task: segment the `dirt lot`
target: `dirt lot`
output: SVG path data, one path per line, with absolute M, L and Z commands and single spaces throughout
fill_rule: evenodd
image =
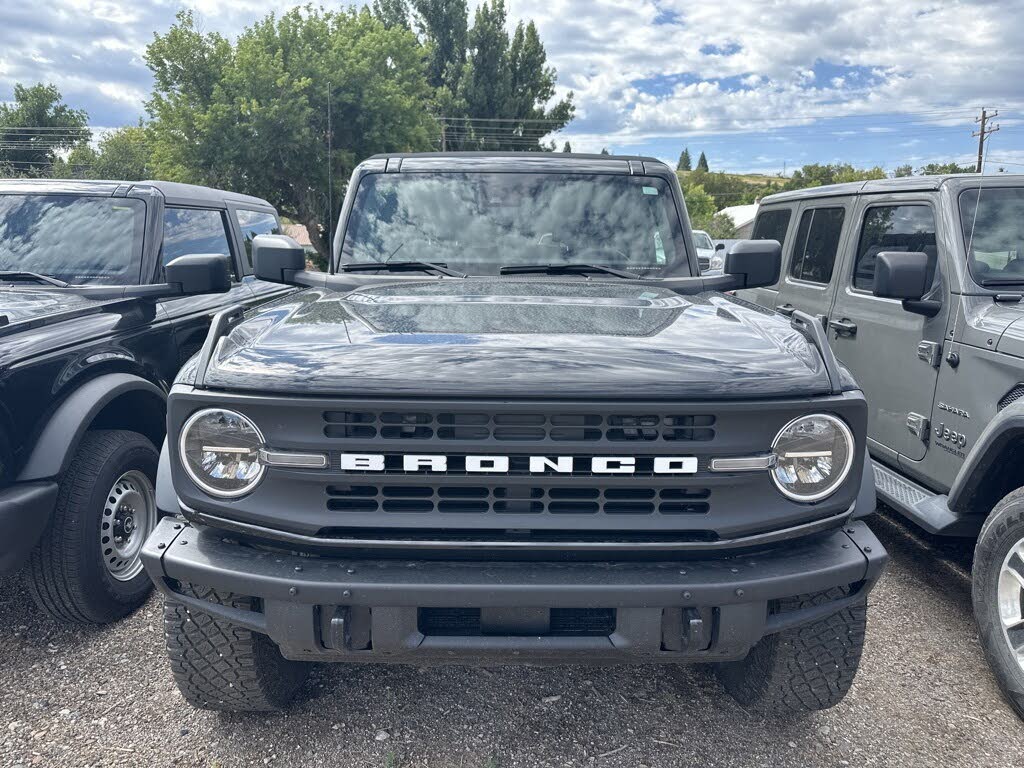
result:
M 840 706 L 797 723 L 767 722 L 749 715 L 730 701 L 706 668 L 685 668 L 679 677 L 657 668 L 452 668 L 326 667 L 318 670 L 293 713 L 279 716 L 225 716 L 192 710 L 181 700 L 168 673 L 162 650 L 159 598 L 119 626 L 91 631 L 59 629 L 38 613 L 16 581 L 0 582 L 0 765 L 85 766 L 487 766 L 777 766 L 1019 766 L 1024 749 L 1024 727 L 1001 700 L 978 646 L 969 603 L 970 547 L 928 538 L 884 516 L 873 525 L 894 557 L 891 567 L 873 594 L 866 653 L 853 691 Z

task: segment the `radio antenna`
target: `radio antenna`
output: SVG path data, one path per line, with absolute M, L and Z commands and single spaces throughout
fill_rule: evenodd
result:
M 328 200 L 327 221 L 329 273 L 334 274 L 333 233 L 333 172 L 332 153 L 333 149 L 332 120 L 331 82 L 327 83 L 327 168 Z

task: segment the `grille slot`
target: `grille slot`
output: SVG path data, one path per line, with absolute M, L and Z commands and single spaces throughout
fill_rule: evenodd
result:
M 426 636 L 482 636 L 504 634 L 485 624 L 482 611 L 478 608 L 420 608 L 418 612 L 418 630 Z M 607 636 L 616 630 L 616 610 L 612 608 L 551 608 L 547 613 L 547 631 L 541 633 L 542 636 Z M 534 632 L 516 632 L 535 636 Z M 545 623 L 541 612 L 541 623 Z
M 555 487 L 451 486 L 437 484 L 404 486 L 355 484 L 334 484 L 326 488 L 328 510 L 336 512 L 432 513 L 477 514 L 535 514 L 568 515 L 618 514 L 625 515 L 706 515 L 710 508 L 710 489 L 676 487 L 657 490 L 646 488 Z
M 715 439 L 715 416 L 665 413 L 589 413 L 581 414 L 507 413 L 488 414 L 470 411 L 325 411 L 323 432 L 326 437 L 336 439 L 361 439 L 465 441 L 494 440 L 504 442 L 626 442 L 705 442 Z

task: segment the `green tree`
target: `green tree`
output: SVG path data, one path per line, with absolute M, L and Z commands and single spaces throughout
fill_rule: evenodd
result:
M 847 162 L 837 164 L 809 164 L 795 171 L 790 179 L 783 186 L 783 190 L 793 190 L 827 185 L 829 184 L 887 178 L 884 170 L 878 166 L 868 169 L 858 169 Z
M 417 16 L 417 23 L 428 49 L 427 66 L 427 76 L 430 83 L 435 89 L 444 89 L 449 104 L 456 91 L 466 55 L 468 36 L 468 8 L 466 0 L 413 0 L 412 4 Z
M 91 136 L 87 127 L 88 119 L 86 111 L 73 109 L 64 103 L 61 92 L 54 85 L 38 84 L 29 87 L 19 83 L 14 86 L 14 102 L 0 105 L 0 165 L 16 176 L 36 176 L 49 175 L 52 167 L 58 159 L 59 153 L 88 142 Z
M 953 174 L 976 173 L 976 166 L 972 165 L 960 165 L 954 162 L 947 163 L 930 163 L 917 169 L 918 175 L 936 175 Z
M 904 164 L 896 167 L 893 174 L 895 178 L 906 177 L 913 175 L 913 167 L 909 164 Z
M 607 148 L 603 147 L 600 152 L 601 155 L 609 155 L 611 154 Z
M 714 198 L 700 184 L 687 187 L 684 191 L 684 199 L 688 213 L 694 228 L 703 229 L 705 224 L 709 222 L 718 209 Z
M 438 129 L 428 112 L 432 91 L 426 77 L 424 50 L 412 32 L 397 25 L 389 28 L 368 9 L 329 11 L 308 7 L 295 9 L 279 17 L 270 15 L 243 31 L 234 44 L 218 34 L 200 32 L 190 11 L 180 12 L 174 25 L 150 44 L 145 57 L 154 75 L 154 91 L 147 107 L 151 115 L 152 161 L 156 176 L 231 188 L 270 199 L 284 215 L 307 226 L 313 247 L 322 255 L 329 253 L 328 227 L 340 210 L 344 185 L 356 164 L 372 153 L 429 149 Z M 332 110 L 332 151 L 328 158 L 327 103 L 330 90 Z M 327 195 L 329 178 L 337 191 L 329 209 Z
M 152 177 L 150 139 L 147 129 L 141 124 L 134 126 L 129 126 L 104 134 L 95 150 L 90 144 L 81 144 L 70 152 L 67 159 L 56 161 L 53 176 L 58 177 L 137 181 Z
M 566 141 L 563 146 L 562 152 L 565 153 L 572 153 L 572 149 L 571 145 L 569 141 Z
M 372 6 L 374 15 L 389 29 L 393 27 L 410 28 L 410 8 L 407 0 L 374 0 Z
M 732 239 L 736 237 L 737 233 L 735 224 L 732 218 L 725 213 L 719 212 L 711 217 L 702 228 L 714 239 Z
M 705 153 L 702 151 L 699 156 L 696 168 L 699 171 L 709 172 L 709 167 L 707 159 Z
M 688 171 L 692 170 L 692 163 L 690 154 L 688 148 L 684 148 L 681 153 L 677 165 L 677 171 Z

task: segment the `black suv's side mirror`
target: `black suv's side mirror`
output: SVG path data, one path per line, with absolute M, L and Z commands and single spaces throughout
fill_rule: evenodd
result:
M 302 247 L 293 238 L 283 235 L 257 235 L 252 242 L 252 250 L 254 265 L 254 274 L 258 279 L 276 283 L 292 284 L 293 274 L 306 269 L 306 254 Z
M 733 244 L 725 257 L 724 274 L 731 276 L 738 282 L 737 288 L 752 288 L 773 285 L 779 280 L 782 254 L 780 242 L 773 240 L 742 240 Z
M 221 254 L 193 254 L 175 258 L 165 266 L 165 279 L 168 284 L 180 287 L 177 295 L 188 296 L 215 293 L 225 293 L 231 289 L 231 278 L 228 257 Z
M 938 313 L 941 307 L 941 302 L 922 299 L 929 291 L 933 276 L 933 265 L 928 254 L 921 252 L 881 252 L 876 255 L 873 295 L 881 298 L 900 299 L 906 311 L 931 317 Z
M 725 250 L 725 246 L 726 247 L 724 243 L 719 243 L 715 244 L 714 249 L 717 253 L 717 251 Z

